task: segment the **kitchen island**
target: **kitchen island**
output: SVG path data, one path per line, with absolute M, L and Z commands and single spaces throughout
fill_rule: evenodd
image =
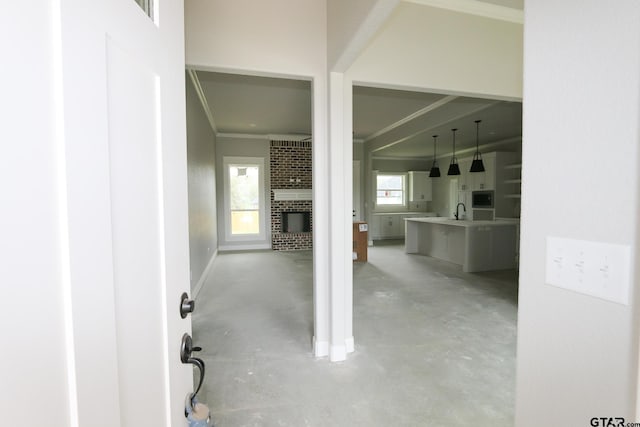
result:
M 429 256 L 461 265 L 464 272 L 475 272 L 516 268 L 517 264 L 516 256 L 517 252 L 517 220 L 476 221 L 450 219 L 441 217 L 433 218 L 405 218 L 405 252 L 411 254 L 419 254 Z

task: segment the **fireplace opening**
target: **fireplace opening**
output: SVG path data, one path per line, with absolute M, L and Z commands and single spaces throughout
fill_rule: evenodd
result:
M 310 212 L 282 212 L 282 233 L 293 233 L 310 232 L 311 230 Z

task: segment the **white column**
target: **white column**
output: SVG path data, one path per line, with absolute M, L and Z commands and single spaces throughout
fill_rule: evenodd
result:
M 324 357 L 329 355 L 329 343 L 330 339 L 329 326 L 329 216 L 328 208 L 329 204 L 329 171 L 327 131 L 327 88 L 326 77 L 322 75 L 314 78 L 312 86 L 313 130 L 312 148 L 313 152 L 313 229 L 314 291 L 313 295 L 314 305 L 314 322 L 313 353 L 315 357 Z
M 330 235 L 329 248 L 330 272 L 329 301 L 330 305 L 329 313 L 330 323 L 330 361 L 345 361 L 347 353 L 353 351 L 354 345 L 352 327 L 352 213 L 352 173 L 351 104 L 351 83 L 345 81 L 344 74 L 331 72 L 329 76 L 329 188 Z

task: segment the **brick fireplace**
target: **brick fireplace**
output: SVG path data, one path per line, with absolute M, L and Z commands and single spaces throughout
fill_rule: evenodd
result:
M 270 146 L 271 215 L 272 249 L 281 251 L 300 250 L 312 249 L 312 202 L 310 192 L 312 185 L 312 150 L 310 141 L 271 141 Z M 282 228 L 284 216 L 288 216 L 287 229 Z M 274 197 L 274 191 L 283 190 L 278 197 Z

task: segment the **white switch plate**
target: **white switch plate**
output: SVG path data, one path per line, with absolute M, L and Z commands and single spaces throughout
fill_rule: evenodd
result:
M 625 305 L 629 305 L 629 297 L 631 269 L 631 253 L 630 246 L 587 241 L 554 237 L 547 237 L 546 266 L 545 283 Z

